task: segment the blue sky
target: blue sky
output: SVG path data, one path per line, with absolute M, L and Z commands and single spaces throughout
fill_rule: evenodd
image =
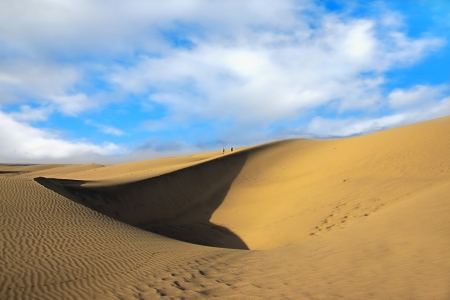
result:
M 0 162 L 114 163 L 250 145 L 286 138 L 307 137 L 319 138 L 349 136 L 450 115 L 450 2 L 445 0 L 349 1 L 278 0 L 225 1 L 187 0 L 172 1 L 32 0 L 2 0 L 0 7 Z

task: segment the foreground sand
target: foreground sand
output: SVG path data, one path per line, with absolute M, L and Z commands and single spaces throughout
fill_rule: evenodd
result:
M 289 140 L 243 149 L 228 154 L 212 153 L 131 163 L 116 166 L 80 165 L 0 166 L 1 256 L 0 299 L 134 299 L 218 297 L 236 299 L 267 298 L 318 299 L 450 299 L 450 116 L 355 138 L 332 140 Z

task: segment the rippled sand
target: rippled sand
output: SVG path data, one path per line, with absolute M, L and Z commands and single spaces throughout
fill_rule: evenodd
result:
M 0 165 L 0 224 L 1 232 L 0 299 L 114 299 L 197 298 L 218 297 L 236 299 L 267 298 L 316 299 L 450 299 L 450 116 L 358 137 L 332 140 L 287 140 L 241 149 L 226 153 L 216 152 L 108 166 L 96 165 Z

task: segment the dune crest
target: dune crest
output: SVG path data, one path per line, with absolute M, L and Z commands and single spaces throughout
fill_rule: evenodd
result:
M 146 179 L 118 184 L 114 180 L 112 184 L 105 180 L 97 181 L 90 181 L 47 178 L 39 177 L 34 179 L 39 183 L 50 189 L 74 201 L 120 221 L 173 238 L 203 245 L 241 249 L 248 249 L 244 242 L 227 228 L 210 223 L 211 214 L 220 206 L 227 193 L 232 182 L 243 166 L 247 157 L 246 151 L 231 156 L 219 158 Z
M 69 299 L 92 298 L 119 299 L 190 298 L 225 297 L 235 298 L 396 299 L 447 299 L 450 294 L 450 154 L 450 116 L 358 137 L 332 140 L 288 140 L 242 149 L 229 153 L 214 152 L 111 166 L 92 165 L 0 165 L 1 256 L 0 299 Z M 259 251 L 242 251 L 238 249 L 263 250 Z
M 67 196 L 73 200 L 126 223 L 171 237 L 205 245 L 245 249 L 270 249 L 301 241 L 342 227 L 430 187 L 446 182 L 450 173 L 450 155 L 445 155 L 445 149 L 450 149 L 450 141 L 442 137 L 446 129 L 450 129 L 443 121 L 439 131 L 434 130 L 426 123 L 404 127 L 353 138 L 333 140 L 291 140 L 275 142 L 241 150 L 232 154 L 208 157 L 198 161 L 192 161 L 188 158 L 172 158 L 177 162 L 155 169 L 166 173 L 145 173 L 145 168 L 138 172 L 134 168 L 133 173 L 146 174 L 149 178 L 130 181 L 130 176 L 106 178 L 90 181 L 50 180 L 68 192 Z M 103 168 L 103 170 L 113 169 L 122 174 L 121 170 L 131 170 L 130 166 L 137 167 L 136 163 Z M 235 237 L 236 242 L 220 242 L 222 234 Z M 37 182 L 44 183 L 47 179 L 37 178 Z M 88 173 L 96 173 L 98 169 L 92 169 Z

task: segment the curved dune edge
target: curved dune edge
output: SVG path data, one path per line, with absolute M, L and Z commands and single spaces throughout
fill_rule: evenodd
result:
M 221 204 L 227 193 L 232 182 L 243 166 L 247 157 L 247 151 L 242 152 L 201 163 L 147 179 L 124 183 L 115 181 L 111 184 L 106 180 L 89 182 L 80 180 L 73 180 L 37 177 L 35 181 L 52 190 L 74 201 L 120 221 L 173 238 L 202 245 L 241 249 L 248 249 L 245 243 L 229 229 L 210 222 L 211 215 Z
M 450 139 L 445 138 L 450 130 L 448 117 L 359 137 L 329 141 L 300 140 L 284 141 L 225 155 L 212 153 L 189 157 L 144 162 L 141 170 L 138 163 L 113 166 L 95 166 L 67 169 L 63 166 L 0 166 L 1 237 L 4 246 L 1 251 L 0 299 L 78 299 L 83 298 L 132 299 L 226 297 L 237 298 L 398 299 L 447 299 L 450 294 L 450 261 L 447 256 L 450 249 Z M 130 223 L 141 227 L 149 215 L 166 229 L 198 220 L 227 229 L 250 249 L 271 249 L 263 251 L 245 251 L 200 246 L 171 239 L 116 220 L 113 211 Z M 77 203 L 74 196 L 97 200 L 107 212 L 99 213 Z M 149 212 L 140 205 L 152 205 L 163 198 L 170 211 Z M 33 179 L 40 176 L 50 186 L 50 190 Z M 133 196 L 133 205 L 127 205 L 126 195 Z M 211 209 L 202 219 L 196 213 Z M 104 199 L 117 199 L 116 204 Z
M 92 209 L 129 224 L 174 238 L 205 245 L 243 249 L 267 249 L 280 247 L 314 237 L 343 227 L 421 191 L 446 182 L 450 173 L 450 155 L 445 154 L 450 147 L 450 140 L 442 138 L 450 128 L 448 118 L 354 138 L 333 140 L 287 140 L 249 148 L 231 154 L 204 156 L 198 161 L 191 157 L 166 159 L 161 162 L 146 162 L 144 167 L 134 163 L 101 168 L 110 178 L 100 177 L 87 182 L 65 173 L 71 180 L 36 178 L 38 182 L 57 191 L 64 190 L 63 195 Z M 88 179 L 92 173 L 99 173 L 96 168 L 83 173 Z M 126 175 L 124 170 L 142 177 Z M 123 173 L 119 178 L 115 173 Z

